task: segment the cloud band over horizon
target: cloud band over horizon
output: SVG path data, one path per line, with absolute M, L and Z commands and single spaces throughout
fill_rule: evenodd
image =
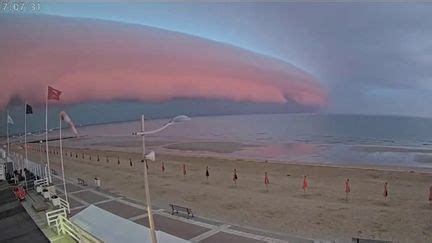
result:
M 36 103 L 44 103 L 47 84 L 63 91 L 61 101 L 67 103 L 76 103 L 88 101 L 108 101 L 118 99 L 149 101 L 164 101 L 176 98 L 199 98 L 257 102 L 282 103 L 293 102 L 304 106 L 320 107 L 326 105 L 327 93 L 316 79 L 306 72 L 285 62 L 230 45 L 176 32 L 146 26 L 99 20 L 37 15 L 0 15 L 0 38 L 4 45 L 0 45 L 0 79 L 3 87 L 0 91 L 0 111 L 14 98 Z

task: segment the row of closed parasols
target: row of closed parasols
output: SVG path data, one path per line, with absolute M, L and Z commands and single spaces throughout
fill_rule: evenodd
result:
M 100 156 L 98 155 L 95 157 L 90 154 L 81 153 L 81 156 L 77 153 L 73 154 L 73 152 L 69 151 L 65 151 L 64 154 L 66 156 L 84 159 L 88 158 L 91 161 L 93 157 L 97 161 L 101 160 Z M 351 187 L 349 178 L 345 178 L 345 187 L 344 192 L 345 190 L 346 200 L 348 201 L 351 191 Z M 302 187 L 304 194 L 306 194 L 309 186 L 308 176 L 304 175 L 303 180 Z M 384 182 L 383 189 L 383 196 L 386 201 L 389 195 L 388 182 Z M 264 172 L 264 184 L 268 192 L 270 180 L 267 172 Z M 238 175 L 237 169 L 234 169 L 232 179 L 234 184 L 236 185 L 239 178 Z M 430 186 L 429 191 L 429 195 L 428 199 L 432 205 L 432 186 Z M 208 166 L 206 168 L 205 175 L 208 182 L 210 175 Z M 48 152 L 51 154 L 59 155 L 59 150 L 54 149 Z M 185 163 L 182 167 L 183 176 L 186 176 L 187 172 Z M 161 164 L 161 171 L 165 173 L 165 165 L 163 161 Z M 110 157 L 105 155 L 105 160 L 107 163 L 110 162 Z M 119 156 L 116 156 L 118 166 L 121 164 Z M 133 166 L 132 158 L 129 158 L 129 166 Z M 33 149 L 38 152 L 42 152 L 38 147 Z M 148 169 L 148 165 L 146 161 L 147 170 Z M 43 152 L 46 152 L 44 149 Z

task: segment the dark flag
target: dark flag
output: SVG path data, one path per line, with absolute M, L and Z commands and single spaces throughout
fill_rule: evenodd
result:
M 33 111 L 32 107 L 28 104 L 26 104 L 26 114 L 33 114 Z

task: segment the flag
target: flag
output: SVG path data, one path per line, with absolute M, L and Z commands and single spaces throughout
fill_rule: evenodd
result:
M 14 122 L 12 118 L 8 115 L 7 119 L 7 123 L 13 125 L 14 125 Z
M 62 92 L 59 90 L 55 89 L 50 86 L 48 86 L 48 100 L 59 100 L 60 98 L 60 96 Z
M 74 124 L 71 119 L 67 114 L 65 111 L 61 111 L 60 114 L 61 119 L 67 123 L 68 123 L 71 128 L 73 132 L 73 133 L 77 135 L 78 133 L 77 129 L 76 129 Z
M 26 104 L 26 114 L 33 114 L 33 111 L 32 107 L 28 104 Z

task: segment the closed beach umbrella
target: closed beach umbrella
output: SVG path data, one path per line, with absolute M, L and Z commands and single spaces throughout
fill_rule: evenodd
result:
M 346 199 L 348 202 L 348 193 L 350 193 L 350 182 L 348 177 L 345 181 L 345 187 Z
M 206 178 L 208 182 L 209 174 L 208 165 L 207 167 L 206 165 Z
M 184 163 L 183 166 L 183 175 L 186 176 L 186 167 Z
M 429 200 L 432 204 L 432 187 L 431 185 L 429 192 Z
M 306 174 L 303 179 L 303 184 L 302 189 L 303 187 L 304 193 L 305 193 L 308 187 L 308 182 Z
M 264 180 L 265 187 L 266 185 L 266 190 L 268 190 L 268 186 L 270 182 L 269 181 L 268 175 L 266 171 L 265 173 Z
M 238 170 L 234 169 L 233 174 L 233 180 L 236 185 L 237 178 L 238 179 L 237 171 Z
M 386 181 L 384 184 L 384 190 L 383 195 L 385 199 L 388 197 L 388 184 Z
M 161 169 L 163 173 L 165 170 L 164 162 L 162 161 Z

